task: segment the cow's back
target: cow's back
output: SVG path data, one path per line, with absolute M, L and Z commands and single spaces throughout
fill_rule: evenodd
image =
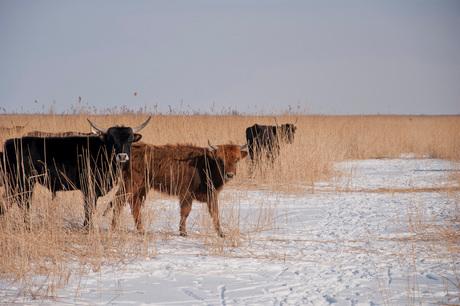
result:
M 23 136 L 28 137 L 43 137 L 41 138 L 50 137 L 62 137 L 81 136 L 93 136 L 96 134 L 94 133 L 89 133 L 72 131 L 60 132 L 54 132 L 36 131 L 32 131 L 27 133 Z
M 246 129 L 246 135 L 247 141 L 253 143 L 257 142 L 261 145 L 268 145 L 270 142 L 274 142 L 276 139 L 276 127 L 272 126 L 261 125 L 256 124 Z

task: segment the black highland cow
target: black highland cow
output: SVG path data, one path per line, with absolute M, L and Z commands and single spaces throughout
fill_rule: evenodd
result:
M 10 139 L 4 144 L 4 148 L 2 161 L 3 177 L 6 189 L 7 198 L 12 199 L 18 203 L 23 212 L 26 226 L 30 225 L 29 212 L 31 195 L 35 184 L 39 183 L 51 190 L 53 194 L 57 191 L 82 190 L 85 201 L 85 214 L 84 227 L 88 228 L 92 227 L 92 214 L 95 208 L 97 198 L 103 195 L 111 189 L 116 180 L 117 172 L 122 169 L 130 157 L 132 143 L 140 140 L 142 136 L 138 132 L 148 124 L 150 117 L 146 122 L 136 128 L 115 126 L 105 130 L 95 125 L 88 120 L 92 127 L 101 134 L 97 136 L 86 135 L 66 137 L 27 137 Z M 4 204 L 0 208 L 1 215 L 8 205 Z

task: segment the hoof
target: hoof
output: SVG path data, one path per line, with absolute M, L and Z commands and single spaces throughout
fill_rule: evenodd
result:
M 182 237 L 186 237 L 189 235 L 185 232 L 180 232 L 180 236 Z
M 220 237 L 221 238 L 226 238 L 226 236 L 223 232 L 217 235 Z

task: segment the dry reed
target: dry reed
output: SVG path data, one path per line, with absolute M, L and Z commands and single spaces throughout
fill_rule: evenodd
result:
M 291 188 L 296 185 L 311 186 L 319 180 L 326 180 L 335 176 L 334 163 L 348 159 L 393 158 L 406 153 L 413 153 L 417 156 L 460 160 L 460 116 L 314 116 L 298 114 L 276 116 L 279 123 L 293 123 L 298 117 L 298 127 L 293 144 L 282 146 L 279 157 L 272 163 L 252 164 L 248 158 L 239 164 L 237 177 L 228 188 L 266 188 L 270 189 Z M 97 271 L 104 264 L 120 265 L 134 258 L 155 256 L 156 241 L 160 235 L 152 234 L 138 236 L 131 230 L 133 223 L 129 216 L 125 216 L 124 226 L 117 232 L 104 230 L 110 223 L 109 216 L 103 216 L 105 204 L 114 192 L 99 200 L 95 221 L 102 230 L 87 234 L 82 231 L 80 224 L 83 219 L 83 200 L 80 192 L 59 193 L 55 201 L 44 187 L 36 187 L 31 212 L 33 228 L 29 231 L 25 229 L 17 208 L 12 207 L 6 215 L 1 217 L 0 232 L 0 277 L 15 282 L 23 283 L 23 293 L 46 297 L 55 296 L 56 289 L 66 285 L 71 274 L 79 274 L 89 270 Z M 245 129 L 255 123 L 273 125 L 273 118 L 269 116 L 231 115 L 164 115 L 158 114 L 153 116 L 148 126 L 142 131 L 143 141 L 158 145 L 170 143 L 191 143 L 206 147 L 209 139 L 214 144 L 234 143 L 243 145 L 246 141 Z M 76 115 L 34 114 L 0 115 L 0 127 L 8 128 L 0 135 L 2 145 L 8 138 L 21 136 L 31 131 L 61 132 L 65 131 L 90 132 L 87 116 L 99 126 L 107 127 L 115 125 L 135 126 L 146 119 L 146 114 L 115 114 L 105 115 Z M 238 246 L 240 235 L 254 236 L 256 232 L 273 225 L 275 210 L 261 210 L 261 216 L 254 215 L 254 220 L 244 220 L 247 224 L 243 227 L 239 216 L 229 212 L 238 212 L 238 208 L 230 207 L 222 213 L 227 214 L 225 226 L 228 230 L 228 236 L 234 246 Z M 200 229 L 206 246 L 217 254 L 223 247 L 222 240 L 216 239 L 210 218 L 202 217 Z M 167 217 L 162 224 L 151 222 L 149 234 L 158 227 L 167 227 L 166 233 L 175 232 L 176 222 L 169 222 Z M 453 226 L 438 229 L 439 235 L 450 235 L 452 228 L 458 228 L 459 214 L 452 216 Z M 161 213 L 162 205 L 157 205 L 144 213 L 144 218 L 152 220 Z M 453 192 L 454 201 L 458 213 L 458 192 Z M 149 196 L 161 202 L 161 196 L 152 192 Z M 458 246 L 446 244 L 451 250 L 458 251 Z M 24 126 L 24 129 L 8 129 L 15 126 Z M 453 239 L 458 242 L 458 234 Z

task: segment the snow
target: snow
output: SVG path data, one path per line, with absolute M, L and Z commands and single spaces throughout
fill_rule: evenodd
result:
M 117 266 L 104 266 L 99 270 L 71 280 L 69 285 L 58 292 L 56 300 L 32 300 L 30 296 L 18 297 L 19 287 L 0 280 L 0 299 L 6 302 L 51 304 L 56 302 L 69 304 L 154 305 L 330 305 L 437 303 L 459 303 L 458 275 L 460 254 L 438 254 L 432 252 L 443 243 L 420 238 L 413 246 L 411 238 L 429 230 L 428 224 L 446 224 L 454 201 L 445 192 L 429 189 L 458 185 L 449 179 L 455 166 L 446 160 L 409 158 L 350 161 L 337 164 L 337 168 L 344 174 L 328 183 L 318 183 L 312 193 L 307 185 L 304 192 L 294 192 L 240 189 L 234 185 L 222 192 L 220 202 L 224 227 L 235 227 L 239 234 L 222 239 L 212 237 L 215 233 L 203 233 L 199 224 L 208 215 L 202 206 L 196 204 L 189 219 L 189 237 L 181 238 L 176 230 L 178 219 L 166 222 L 159 221 L 149 227 L 149 237 L 167 233 L 167 238 L 155 241 L 156 256 Z M 178 216 L 177 199 L 161 198 L 161 206 L 173 216 Z M 144 209 L 154 209 L 158 201 L 150 201 Z M 412 224 L 412 233 L 408 223 L 416 218 L 418 224 Z

